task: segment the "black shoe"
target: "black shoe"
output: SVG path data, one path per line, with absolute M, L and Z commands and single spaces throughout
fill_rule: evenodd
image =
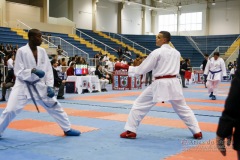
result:
M 57 99 L 66 99 L 62 96 L 57 96 Z
M 3 99 L 0 99 L 1 102 L 2 100 L 2 102 L 7 100 L 5 98 L 1 98 Z
M 212 93 L 208 96 L 211 98 L 213 96 L 213 92 L 210 92 Z
M 212 95 L 212 100 L 216 100 L 216 96 L 214 95 Z
M 183 88 L 189 88 L 187 86 L 183 86 Z
M 107 89 L 101 89 L 102 92 L 107 92 Z

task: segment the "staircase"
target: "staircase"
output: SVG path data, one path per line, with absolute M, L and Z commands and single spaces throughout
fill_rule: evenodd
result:
M 133 52 L 138 55 L 144 57 L 142 56 L 146 56 L 147 55 L 142 52 L 123 42 L 122 42 L 119 40 L 111 37 L 104 33 L 100 31 L 94 31 L 94 32 L 103 37 L 112 41 L 113 42 L 114 42 L 119 45 L 120 45 L 125 48 L 126 47 L 128 47 L 128 51 L 129 50 Z
M 75 34 L 69 34 L 68 36 L 81 44 L 85 45 L 87 48 L 91 48 L 93 51 L 97 52 L 102 51 L 100 52 L 104 55 L 106 55 L 110 58 L 115 59 L 116 57 L 107 51 L 106 51 L 102 48 L 88 41 L 83 38 L 82 38 Z M 94 56 L 93 54 L 92 57 Z
M 22 29 L 16 28 L 11 28 L 11 31 L 15 32 L 16 34 L 17 32 L 17 35 L 21 36 L 23 39 L 28 40 L 28 33 Z M 48 49 L 49 48 L 47 44 L 43 43 L 41 45 L 42 48 Z
M 240 48 L 240 38 L 237 38 L 237 41 L 236 39 L 228 49 L 226 53 L 222 56 L 221 57 L 225 60 L 227 60 L 235 51 L 239 46 Z

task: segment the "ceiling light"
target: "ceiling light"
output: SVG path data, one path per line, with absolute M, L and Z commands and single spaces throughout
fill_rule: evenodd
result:
M 153 8 L 149 8 L 150 12 L 152 9 Z
M 164 2 L 162 1 L 164 0 L 159 0 L 160 3 Z
M 127 5 L 130 5 L 131 3 L 132 2 L 127 2 Z
M 215 0 L 213 0 L 212 5 L 216 5 Z
M 180 8 L 182 8 L 181 1 L 178 6 Z

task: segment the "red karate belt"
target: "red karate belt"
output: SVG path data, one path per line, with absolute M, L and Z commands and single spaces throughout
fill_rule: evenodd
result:
M 176 78 L 176 75 L 167 75 L 163 76 L 155 77 L 155 79 L 159 79 L 172 78 Z

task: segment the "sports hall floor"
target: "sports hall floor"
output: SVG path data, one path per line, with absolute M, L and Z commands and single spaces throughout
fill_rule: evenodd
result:
M 82 134 L 80 137 L 64 137 L 63 133 L 53 120 L 42 108 L 39 114 L 32 104 L 27 105 L 24 110 L 10 125 L 0 140 L 0 160 L 158 160 L 162 159 L 169 160 L 236 160 L 236 153 L 229 147 L 227 150 L 227 157 L 223 157 L 216 149 L 215 144 L 216 130 L 219 117 L 223 108 L 226 97 L 229 89 L 230 83 L 225 82 L 220 85 L 220 94 L 215 101 L 209 100 L 207 91 L 202 84 L 198 84 L 190 85 L 189 88 L 184 89 L 184 93 L 187 103 L 193 110 L 198 120 L 204 136 L 203 140 L 194 140 L 190 132 L 174 112 L 169 103 L 160 103 L 153 107 L 140 126 L 138 132 L 138 136 L 136 140 L 120 139 L 119 135 L 122 131 L 130 109 L 135 98 L 140 94 L 141 90 L 112 91 L 109 86 L 108 92 L 99 93 L 73 94 L 65 94 L 65 100 L 60 100 L 70 118 L 73 128 L 81 130 Z M 0 110 L 2 112 L 7 103 L 0 103 Z

